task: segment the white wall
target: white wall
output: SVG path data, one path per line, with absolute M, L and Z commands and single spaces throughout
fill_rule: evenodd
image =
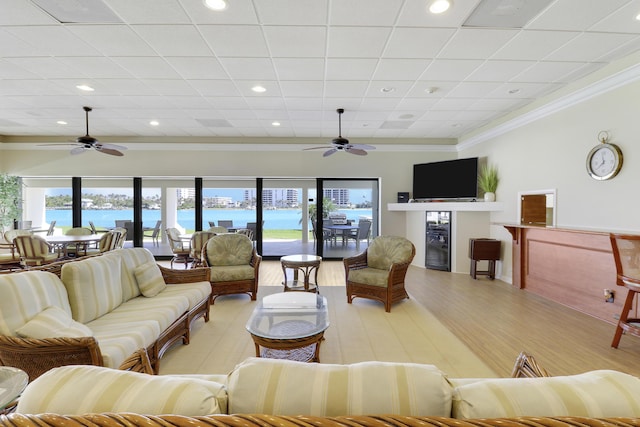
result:
M 640 83 L 632 83 L 574 106 L 462 151 L 459 157 L 476 156 L 486 156 L 489 163 L 496 165 L 500 173 L 500 183 L 497 193 L 497 200 L 505 203 L 505 211 L 491 213 L 492 223 L 517 222 L 517 192 L 557 188 L 557 226 L 562 227 L 576 227 L 582 229 L 618 230 L 640 232 L 640 200 L 637 196 L 639 192 L 640 162 Z M 598 144 L 598 133 L 603 130 L 608 132 L 612 142 L 620 145 L 624 156 L 623 167 L 617 177 L 607 181 L 595 181 L 586 172 L 586 157 L 592 147 Z M 492 225 L 490 237 L 503 239 L 503 279 L 508 279 L 512 276 L 511 261 L 511 237 L 501 225 Z

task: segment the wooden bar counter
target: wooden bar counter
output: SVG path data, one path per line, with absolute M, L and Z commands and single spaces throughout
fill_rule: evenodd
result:
M 616 286 L 616 271 L 608 231 L 597 231 L 555 227 L 514 224 L 501 224 L 512 234 L 513 268 L 513 285 L 613 324 L 618 321 L 613 317 L 620 314 L 627 291 L 624 287 Z M 605 302 L 604 289 L 611 289 L 615 291 L 614 303 Z

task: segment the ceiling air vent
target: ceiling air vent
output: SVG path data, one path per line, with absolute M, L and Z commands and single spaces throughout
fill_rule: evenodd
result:
M 475 9 L 463 25 L 463 27 L 507 28 L 522 28 L 533 19 L 541 13 L 553 0 L 482 0 Z
M 61 23 L 120 23 L 123 21 L 101 0 L 30 0 L 45 12 Z

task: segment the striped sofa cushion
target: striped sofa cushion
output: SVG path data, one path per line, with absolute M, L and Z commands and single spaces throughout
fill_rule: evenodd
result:
M 55 274 L 41 271 L 30 271 L 17 273 L 0 275 L 0 314 L 0 334 L 14 336 L 16 335 L 16 330 L 24 325 L 38 314 L 47 308 L 54 306 L 60 308 L 71 316 L 71 310 L 66 289 L 63 284 Z
M 228 379 L 229 413 L 259 413 L 275 415 L 315 415 L 319 416 L 391 414 L 421 416 L 450 416 L 452 388 L 443 373 L 433 365 L 381 362 L 365 362 L 348 365 L 305 363 L 271 359 L 248 358 L 231 372 Z
M 141 294 L 135 275 L 135 270 L 138 266 L 149 263 L 156 263 L 155 259 L 153 255 L 148 249 L 142 248 L 127 248 L 108 252 L 104 256 L 115 258 L 119 259 L 122 265 L 121 272 L 121 283 L 123 295 L 123 302 L 136 297 Z
M 69 262 L 62 266 L 61 278 L 67 290 L 73 317 L 77 322 L 87 323 L 113 310 L 123 303 L 123 293 L 120 284 L 121 279 L 120 275 L 121 269 L 120 260 L 110 257 L 100 256 L 78 261 Z
M 153 320 L 139 320 L 139 315 L 136 319 L 118 320 L 108 319 L 108 315 L 95 320 L 87 325 L 92 331 L 94 336 L 98 342 L 103 358 L 104 366 L 115 368 L 119 367 L 126 358 L 140 348 L 148 348 L 159 336 L 162 330 L 158 322 Z
M 72 319 L 71 314 L 61 308 L 54 306 L 50 306 L 35 316 L 22 326 L 16 330 L 18 336 L 30 338 L 42 339 L 56 337 L 83 337 L 92 336 L 93 334 L 90 328 Z
M 601 418 L 608 417 L 640 417 L 640 379 L 624 373 L 607 370 L 600 370 L 572 376 L 567 376 L 518 379 L 509 378 L 484 380 L 456 387 L 454 392 L 453 417 L 462 419 L 528 416 L 576 416 Z
M 88 413 L 117 412 L 129 412 L 152 415 L 169 414 L 195 416 L 214 414 L 226 412 L 226 393 L 222 384 L 201 379 L 151 375 L 93 366 L 65 366 L 50 370 L 29 384 L 21 396 L 16 412 L 28 414 L 49 413 L 76 415 Z

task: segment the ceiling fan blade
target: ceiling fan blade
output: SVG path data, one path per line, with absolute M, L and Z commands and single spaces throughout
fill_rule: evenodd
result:
M 70 152 L 70 154 L 75 155 L 81 154 L 85 152 L 88 149 L 83 146 L 79 146 L 75 148 L 73 148 Z
M 354 148 L 366 150 L 373 150 L 377 149 L 373 146 L 365 144 L 351 144 L 351 147 Z
M 345 151 L 347 151 L 349 153 L 362 156 L 366 156 L 368 154 L 367 151 L 358 148 L 354 148 L 350 147 L 352 148 L 346 148 Z
M 78 144 L 73 142 L 70 142 L 66 143 L 52 143 L 42 144 L 38 144 L 38 146 L 77 146 Z
M 124 154 L 117 150 L 108 148 L 99 147 L 95 146 L 97 147 L 94 147 L 98 152 L 115 156 L 123 156 Z
M 326 149 L 327 147 L 325 146 L 321 146 L 323 147 L 315 147 L 307 148 L 303 149 L 303 151 L 312 150 L 322 149 Z
M 323 157 L 327 157 L 333 154 L 338 151 L 337 149 L 333 148 L 328 150 L 324 153 L 323 152 Z
M 127 150 L 127 147 L 122 146 L 114 144 L 104 143 L 106 144 L 98 143 L 97 142 L 96 147 L 101 147 L 101 149 L 119 150 L 122 151 Z

